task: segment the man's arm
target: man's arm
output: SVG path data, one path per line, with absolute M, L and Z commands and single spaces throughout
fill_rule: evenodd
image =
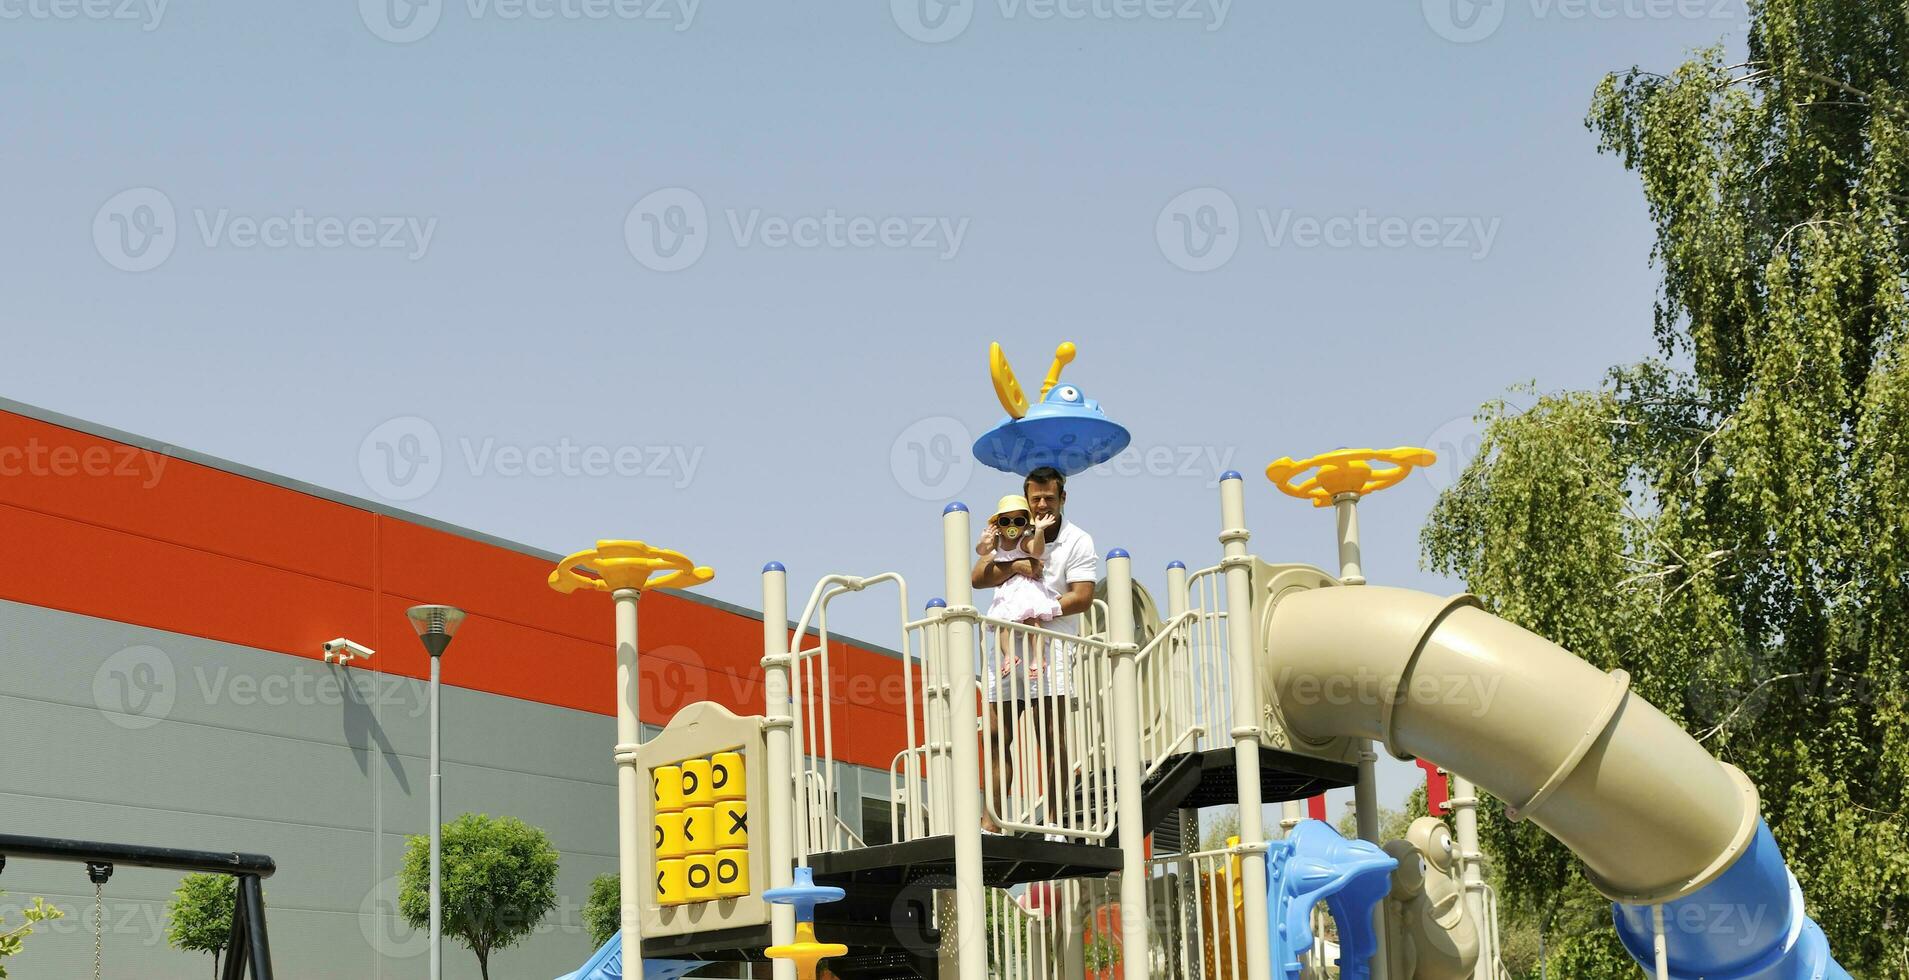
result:
M 1022 574 L 1038 580 L 1041 575 L 1041 565 L 1037 559 L 1020 559 L 1010 563 L 996 563 L 989 557 L 983 557 L 975 564 L 971 577 L 972 588 L 983 589 L 996 588 L 1016 574 Z
M 1067 589 L 1059 598 L 1060 611 L 1063 616 L 1078 614 L 1090 610 L 1093 600 L 1095 587 L 1093 582 L 1073 582 L 1068 585 Z

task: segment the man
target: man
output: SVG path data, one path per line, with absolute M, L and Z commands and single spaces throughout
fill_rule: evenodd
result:
M 989 704 L 985 726 L 995 785 L 990 795 L 998 807 L 1004 798 L 1017 729 L 1027 726 L 1036 741 L 1031 751 L 1025 751 L 1050 797 L 1071 795 L 1074 780 L 1066 738 L 1077 696 L 1071 680 L 1075 645 L 1056 642 L 1047 644 L 1046 663 L 1039 665 L 1039 680 L 1025 690 L 1002 690 L 999 701 Z M 1017 573 L 1040 580 L 1058 599 L 1061 616 L 1044 625 L 1051 631 L 1079 635 L 1082 612 L 1090 611 L 1099 574 L 1099 558 L 1091 535 L 1065 518 L 1065 474 L 1049 466 L 1031 471 L 1024 480 L 1024 493 L 1034 517 L 1052 516 L 1056 522 L 1046 530 L 1043 558 L 997 563 L 985 555 L 976 563 L 971 576 L 975 589 L 993 589 Z M 1045 819 L 1054 824 L 1067 809 L 1050 805 Z M 984 825 L 991 833 L 1000 831 L 992 818 L 984 815 Z

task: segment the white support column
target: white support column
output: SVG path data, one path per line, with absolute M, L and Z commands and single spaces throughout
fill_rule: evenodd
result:
M 1338 548 L 1341 567 L 1340 578 L 1347 585 L 1366 585 L 1361 562 L 1357 513 L 1358 493 L 1342 493 L 1333 498 L 1336 514 Z
M 1380 845 L 1380 807 L 1377 796 L 1376 775 L 1377 754 L 1371 740 L 1359 740 L 1355 800 L 1356 831 L 1360 839 Z M 1357 512 L 1359 493 L 1341 493 L 1334 497 L 1341 582 L 1348 586 L 1362 586 L 1367 581 L 1363 573 Z M 1375 909 L 1375 935 L 1379 948 L 1373 959 L 1372 980 L 1386 980 L 1390 942 L 1382 909 Z
M 1223 563 L 1227 598 L 1227 629 L 1232 695 L 1232 729 L 1239 800 L 1239 835 L 1242 846 L 1263 849 L 1242 858 L 1243 915 L 1249 927 L 1244 929 L 1248 978 L 1271 977 L 1268 930 L 1251 925 L 1268 922 L 1267 873 L 1263 847 L 1266 840 L 1263 824 L 1259 756 L 1261 741 L 1260 719 L 1261 701 L 1257 686 L 1258 673 L 1254 655 L 1255 625 L 1251 619 L 1252 600 L 1247 542 L 1250 536 L 1245 526 L 1243 477 L 1231 470 L 1220 480 Z
M 793 883 L 795 793 L 799 791 L 791 755 L 791 669 L 786 570 L 780 562 L 770 562 L 763 568 L 763 658 L 765 701 L 765 773 L 769 865 L 768 878 L 771 888 L 790 887 Z M 771 907 L 771 938 L 777 946 L 795 942 L 795 907 L 777 903 Z M 795 963 L 791 960 L 775 960 L 772 967 L 774 980 L 795 980 Z
M 621 905 L 621 961 L 627 976 L 641 976 L 642 966 L 640 920 L 641 884 L 638 868 L 639 847 L 648 841 L 648 832 L 639 833 L 635 818 L 639 809 L 640 775 L 635 755 L 639 740 L 638 608 L 641 591 L 626 588 L 614 590 L 618 703 L 616 759 L 618 767 L 618 858 Z
M 1663 908 L 1661 904 L 1652 906 L 1654 964 L 1656 980 L 1670 980 Z
M 1450 776 L 1451 797 L 1448 802 L 1453 818 L 1459 868 L 1467 914 L 1474 922 L 1481 937 L 1489 937 L 1495 933 L 1495 924 L 1487 919 L 1487 904 L 1484 895 L 1477 817 L 1478 796 L 1476 786 L 1469 780 L 1452 772 Z M 1472 973 L 1476 980 L 1496 980 L 1495 963 L 1482 954 Z M 1486 938 L 1483 946 L 1490 946 L 1490 939 Z
M 976 612 L 972 602 L 972 547 L 967 507 L 957 502 L 944 509 L 944 567 L 946 578 L 946 644 L 943 652 L 950 684 L 956 880 L 957 959 L 960 980 L 987 980 L 985 886 L 981 838 L 982 804 L 980 752 L 977 740 L 978 714 L 974 635 Z
M 1127 551 L 1116 549 L 1108 553 L 1106 566 L 1109 630 L 1113 659 L 1113 728 L 1116 769 L 1116 815 L 1122 855 L 1121 902 L 1123 980 L 1148 980 L 1150 963 L 1148 930 L 1147 875 L 1145 856 L 1146 831 L 1141 794 L 1143 775 L 1141 740 L 1141 717 L 1131 561 Z

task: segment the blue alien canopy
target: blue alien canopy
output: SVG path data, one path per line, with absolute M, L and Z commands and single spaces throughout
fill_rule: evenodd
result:
M 975 442 L 973 452 L 978 461 L 993 468 L 1020 475 L 1047 465 L 1071 476 L 1113 458 L 1128 446 L 1132 438 L 1125 428 L 1106 417 L 1097 401 L 1087 398 L 1077 386 L 1058 382 L 1063 367 L 1073 359 L 1077 348 L 1071 343 L 1060 344 L 1045 382 L 1041 401 L 1029 406 L 998 342 L 990 350 L 990 367 L 997 395 L 1009 415 Z

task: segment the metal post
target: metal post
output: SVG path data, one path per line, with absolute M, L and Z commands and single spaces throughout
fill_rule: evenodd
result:
M 273 980 L 273 973 L 260 879 L 254 875 L 240 875 L 238 879 L 238 900 L 247 921 L 246 937 L 253 980 Z M 235 909 L 235 915 L 242 914 Z
M 1116 548 L 1107 555 L 1107 599 L 1109 611 L 1109 636 L 1113 661 L 1113 727 L 1116 770 L 1116 815 L 1122 854 L 1121 902 L 1123 975 L 1126 980 L 1148 980 L 1149 970 L 1146 840 L 1141 792 L 1143 773 L 1141 743 L 1141 717 L 1131 562 L 1128 552 Z
M 1376 844 L 1380 844 L 1380 806 L 1378 802 L 1376 782 L 1376 753 L 1371 740 L 1357 740 L 1358 756 L 1354 803 L 1357 835 L 1360 839 Z M 1357 512 L 1358 492 L 1336 494 L 1333 499 L 1336 515 L 1336 529 L 1340 567 L 1340 580 L 1346 586 L 1361 586 L 1367 583 L 1362 568 Z M 1382 909 L 1375 910 L 1375 934 L 1379 948 L 1373 959 L 1372 980 L 1386 980 L 1390 942 Z
M 977 740 L 978 716 L 974 634 L 976 611 L 973 605 L 969 514 L 966 506 L 956 501 L 944 510 L 944 566 L 946 578 L 946 643 L 943 652 L 951 685 L 953 777 L 957 948 L 960 980 L 987 980 L 985 888 L 981 822 L 983 818 L 979 747 Z
M 1263 825 L 1260 762 L 1261 732 L 1258 721 L 1261 707 L 1253 645 L 1256 630 L 1249 611 L 1253 609 L 1250 578 L 1251 557 L 1247 553 L 1248 532 L 1245 526 L 1243 479 L 1237 471 L 1227 471 L 1221 481 L 1223 564 L 1227 599 L 1227 628 L 1232 694 L 1232 725 L 1239 804 L 1239 835 L 1242 847 L 1261 847 L 1266 841 Z M 1252 853 L 1242 860 L 1243 916 L 1248 924 L 1267 922 L 1267 870 L 1263 853 Z M 1271 977 L 1269 936 L 1264 928 L 1244 928 L 1248 978 Z
M 1470 780 L 1453 773 L 1451 779 L 1451 797 L 1447 804 L 1453 816 L 1459 868 L 1467 914 L 1473 919 L 1481 936 L 1487 936 L 1494 931 L 1494 923 L 1487 920 L 1481 869 L 1477 817 L 1478 798 L 1476 788 Z M 1488 962 L 1482 954 L 1472 974 L 1478 980 L 1496 980 L 1495 961 Z
M 429 974 L 431 980 L 441 980 L 442 959 L 441 954 L 442 927 L 441 884 L 442 813 L 440 739 L 440 698 L 441 656 L 434 652 L 430 657 L 429 699 L 430 703 L 430 770 L 428 778 L 429 806 L 429 931 L 430 935 Z
M 639 809 L 639 767 L 635 753 L 639 746 L 638 603 L 643 593 L 635 588 L 620 588 L 611 593 L 615 604 L 617 683 L 618 690 L 616 759 L 618 766 L 618 835 L 621 912 L 621 961 L 626 976 L 642 976 L 640 909 L 643 883 L 638 870 L 639 847 L 647 840 L 647 834 L 640 834 L 635 820 Z
M 793 885 L 795 793 L 799 791 L 792 762 L 791 733 L 793 718 L 790 712 L 791 662 L 787 602 L 786 569 L 780 562 L 769 562 L 763 569 L 764 654 L 761 664 L 765 672 L 765 759 L 768 793 L 766 823 L 769 835 L 769 881 L 772 888 L 784 888 Z M 777 946 L 795 942 L 795 908 L 791 905 L 778 903 L 771 906 L 771 936 Z M 774 980 L 795 980 L 796 966 L 792 959 L 773 960 Z
M 1336 513 L 1339 556 L 1341 567 L 1340 578 L 1345 585 L 1366 585 L 1361 562 L 1358 525 L 1356 508 L 1359 498 L 1358 493 L 1340 493 L 1333 498 Z
M 1663 909 L 1662 904 L 1652 906 L 1654 960 L 1656 980 L 1669 980 L 1668 961 Z

